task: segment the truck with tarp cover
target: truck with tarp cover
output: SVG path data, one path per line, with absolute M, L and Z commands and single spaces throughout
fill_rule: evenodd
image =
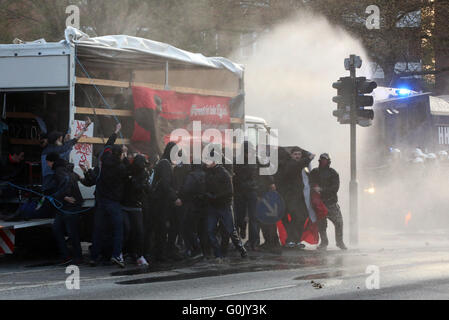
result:
M 1 215 L 16 210 L 39 194 L 41 183 L 41 157 L 43 136 L 55 131 L 75 135 L 83 128 L 87 116 L 94 122 L 70 153 L 70 162 L 74 164 L 76 172 L 81 175 L 80 163 L 92 167 L 98 163 L 98 157 L 117 123 L 122 123 L 122 129 L 116 143 L 128 146 L 130 150 L 155 157 L 160 154 L 173 129 L 184 128 L 190 132 L 193 121 L 201 121 L 204 130 L 212 126 L 221 130 L 239 128 L 244 129 L 245 120 L 244 97 L 244 67 L 223 57 L 206 57 L 202 54 L 185 51 L 165 43 L 124 35 L 105 36 L 93 38 L 76 29 L 68 27 L 65 32 L 65 39 L 59 42 L 49 43 L 44 40 L 0 45 L 0 110 L 1 157 L 7 159 L 13 149 L 23 151 L 25 156 L 21 185 L 25 189 L 19 190 L 3 183 L 0 204 Z M 31 228 L 48 228 L 53 219 L 39 219 L 31 221 L 0 221 L 0 254 L 12 253 L 24 230 Z M 93 188 L 81 187 L 86 209 L 94 206 Z

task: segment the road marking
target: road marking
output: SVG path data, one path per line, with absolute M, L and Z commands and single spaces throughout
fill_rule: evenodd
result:
M 269 291 L 277 290 L 282 289 L 284 289 L 296 287 L 299 285 L 285 285 L 287 286 L 282 286 L 267 288 L 255 290 L 238 292 L 236 293 L 232 293 L 214 296 L 211 296 L 194 299 L 195 300 L 206 300 L 220 298 L 238 295 L 242 295 L 246 294 L 262 292 Z
M 66 283 L 65 279 L 64 281 L 51 282 L 45 283 L 40 283 L 31 285 L 25 285 L 13 287 L 6 288 L 2 288 L 1 287 L 0 292 L 2 292 L 25 289 L 35 288 L 49 286 L 54 286 L 61 285 Z M 127 277 L 128 276 L 112 276 L 114 277 L 109 276 L 109 277 L 96 278 L 92 278 L 80 279 L 81 282 L 86 282 L 90 281 L 103 280 L 115 279 Z

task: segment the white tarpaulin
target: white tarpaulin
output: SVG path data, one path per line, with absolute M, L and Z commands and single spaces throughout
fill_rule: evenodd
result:
M 93 56 L 97 55 L 104 58 L 110 57 L 128 59 L 133 59 L 139 56 L 147 56 L 153 60 L 166 61 L 173 61 L 184 64 L 193 65 L 218 69 L 226 69 L 242 78 L 244 69 L 242 65 L 237 64 L 223 57 L 207 57 L 198 53 L 193 53 L 183 50 L 177 48 L 168 44 L 146 39 L 124 35 L 114 35 L 90 38 L 88 35 L 72 27 L 68 27 L 65 32 L 66 41 L 75 44 L 78 49 L 84 50 L 89 56 Z

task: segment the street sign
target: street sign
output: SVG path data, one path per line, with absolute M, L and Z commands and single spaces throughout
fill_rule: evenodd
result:
M 256 209 L 256 218 L 260 223 L 265 224 L 275 224 L 283 218 L 285 214 L 285 205 L 284 201 L 278 192 L 274 191 L 270 191 L 263 195 L 258 201 Z

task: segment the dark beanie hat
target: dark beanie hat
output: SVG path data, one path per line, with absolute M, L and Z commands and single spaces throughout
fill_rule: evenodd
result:
M 55 143 L 59 138 L 64 136 L 64 134 L 60 132 L 55 132 L 57 131 L 50 133 L 48 136 L 48 143 L 51 144 L 55 144 Z

